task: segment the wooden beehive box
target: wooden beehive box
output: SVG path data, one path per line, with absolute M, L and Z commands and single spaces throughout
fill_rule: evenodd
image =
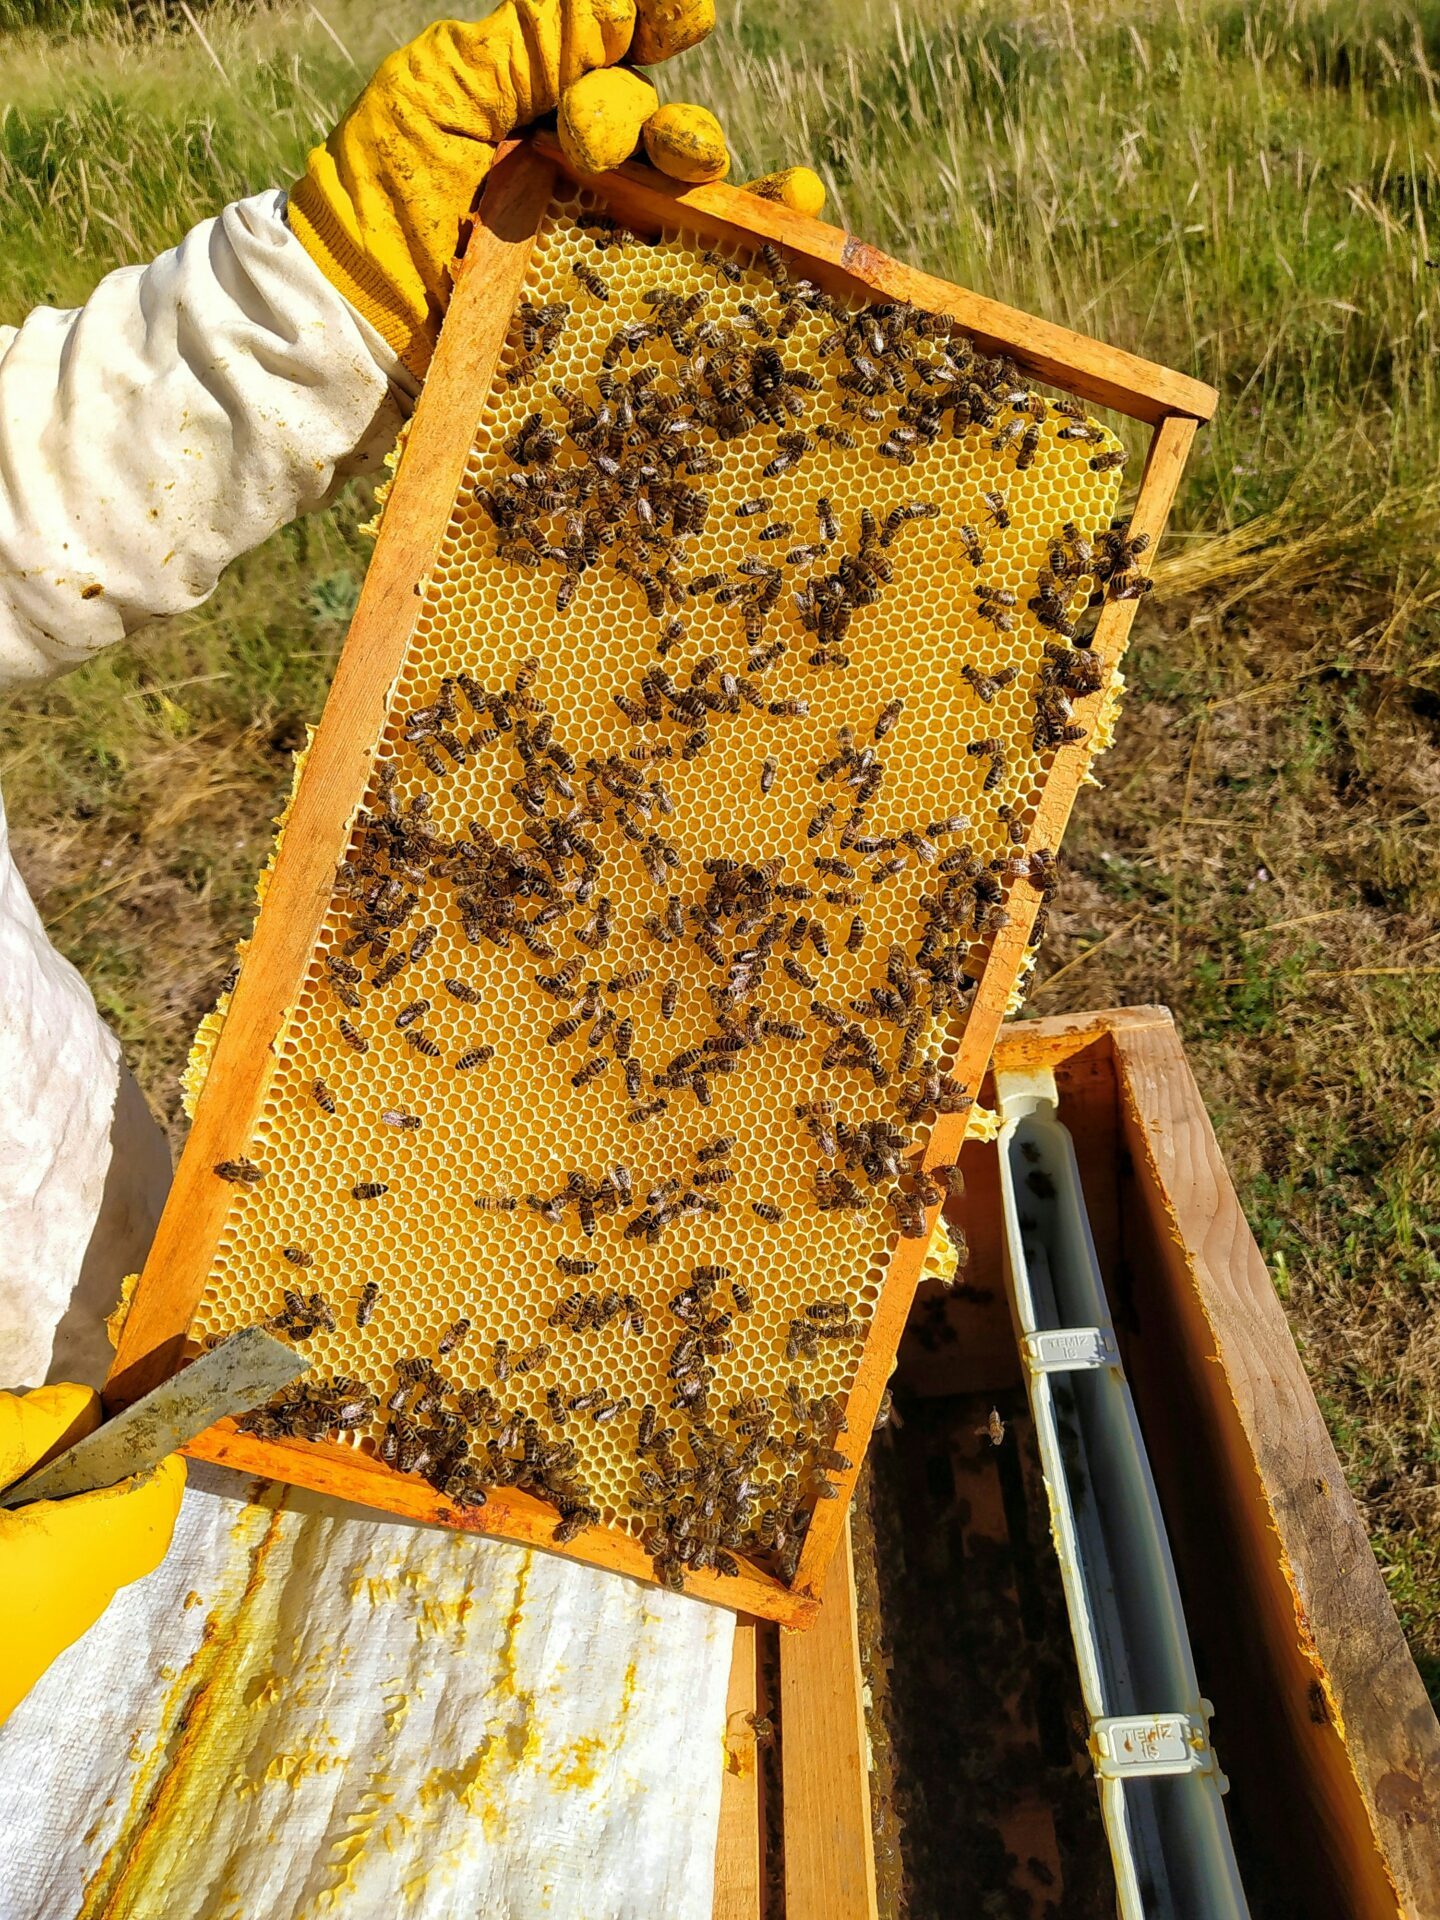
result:
M 722 186 L 681 192 L 640 166 L 578 183 L 543 139 L 511 147 L 495 167 L 160 1231 L 125 1326 L 109 1392 L 132 1398 L 206 1340 L 280 1310 L 285 1288 L 324 1296 L 321 1325 L 286 1310 L 320 1373 L 345 1378 L 348 1431 L 315 1439 L 217 1426 L 194 1451 L 393 1511 L 507 1536 L 800 1624 L 813 1614 L 939 1204 L 930 1168 L 954 1161 L 973 1094 L 1017 981 L 1136 600 L 1123 591 L 1153 553 L 1209 389 L 906 269 L 843 234 Z M 1153 427 L 1123 560 L 1092 635 L 1067 645 L 1098 581 L 1121 487 L 1119 443 L 1086 407 L 1111 406 Z M 466 1423 L 473 1464 L 460 1470 L 433 1425 L 441 1392 L 392 1373 L 394 1360 L 443 1368 L 442 1420 Z
M 1425 1920 L 1440 1909 L 1440 1733 L 1260 1252 L 1248 1229 L 1170 1014 L 1156 1006 L 1012 1023 L 1001 1031 L 994 1066 L 1012 1073 L 1051 1069 L 1075 1148 L 1094 1239 L 1159 1491 L 1218 1759 L 1231 1785 L 1224 1803 L 1254 1920 L 1335 1914 L 1351 1920 Z M 1006 1302 L 997 1149 L 965 1146 L 966 1195 L 950 1206 L 972 1246 L 964 1287 L 919 1301 L 900 1351 L 896 1394 L 907 1423 L 884 1437 L 870 1513 L 900 1485 L 914 1496 L 892 1514 L 903 1546 L 877 1569 L 865 1527 L 833 1559 L 821 1621 L 801 1637 L 742 1620 L 737 1631 L 716 1871 L 714 1920 L 889 1920 L 898 1911 L 979 1911 L 1000 1898 L 1006 1913 L 1111 1914 L 1114 1907 L 1067 1630 L 1037 1606 L 1033 1546 L 1015 1538 L 1017 1503 L 1046 1512 L 1043 1488 L 1025 1491 L 1028 1402 Z M 987 1675 L 972 1675 L 963 1623 L 967 1593 L 977 1588 L 1026 1679 L 1008 1716 L 967 1713 L 962 1697 L 994 1698 Z M 945 1686 L 915 1647 L 917 1620 L 935 1610 L 953 1665 Z M 776 1744 L 758 1753 L 748 1715 L 762 1710 L 775 1722 Z M 999 1448 L 984 1433 L 990 1407 L 1007 1422 Z M 942 1539 L 950 1577 L 935 1574 L 934 1537 Z M 897 1907 L 897 1851 L 911 1904 Z M 1004 1863 L 996 1879 L 974 1879 L 979 1862 Z M 885 1694 L 910 1730 L 896 1741 Z M 1070 1666 L 1069 1696 L 1053 1684 L 1059 1661 Z M 1071 1752 L 1054 1734 L 1071 1720 Z

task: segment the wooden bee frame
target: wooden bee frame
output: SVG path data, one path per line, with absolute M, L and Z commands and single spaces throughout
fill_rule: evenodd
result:
M 279 1035 L 310 960 L 421 604 L 420 594 L 447 520 L 557 177 L 574 176 L 552 139 L 541 134 L 504 148 L 489 178 L 352 625 L 275 863 L 263 911 L 234 994 L 164 1216 L 125 1323 L 105 1397 L 112 1406 L 126 1404 L 184 1363 L 188 1331 L 211 1266 L 232 1195 L 210 1170 L 241 1152 L 267 1096 Z M 1196 381 L 1020 313 L 899 264 L 845 233 L 728 186 L 681 187 L 637 163 L 583 183 L 605 209 L 641 232 L 678 224 L 710 241 L 779 242 L 808 275 L 830 290 L 945 312 L 983 351 L 1006 353 L 1028 374 L 1145 423 L 1153 428 L 1131 526 L 1157 547 L 1195 430 L 1213 411 L 1215 392 Z M 223 1421 L 199 1438 L 190 1453 L 402 1515 L 550 1548 L 554 1509 L 521 1491 L 496 1487 L 481 1511 L 461 1511 L 422 1480 L 397 1473 L 350 1445 L 258 1440 Z M 817 1507 L 793 1586 L 744 1566 L 740 1578 L 688 1575 L 687 1592 L 796 1627 L 812 1619 L 853 1488 L 854 1468 L 835 1479 L 840 1497 Z M 925 1242 L 903 1239 L 891 1261 L 847 1406 L 851 1434 L 869 1433 L 920 1270 Z M 985 1071 L 1010 991 L 1021 971 L 1037 902 L 1016 903 L 1009 925 L 994 940 L 966 1027 L 955 1076 L 973 1093 Z M 649 1579 L 650 1559 L 637 1539 L 592 1527 L 564 1549 L 571 1558 Z M 1033 831 L 1036 844 L 1057 847 L 1086 762 L 1072 755 L 1049 773 Z M 1125 645 L 1136 603 L 1112 600 L 1100 616 L 1093 649 L 1107 676 Z M 954 1159 L 965 1131 L 963 1113 L 934 1126 L 925 1165 Z M 1076 703 L 1077 719 L 1094 719 L 1101 694 Z

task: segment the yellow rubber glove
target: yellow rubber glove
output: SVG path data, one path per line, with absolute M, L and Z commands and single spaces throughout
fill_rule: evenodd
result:
M 185 1462 L 177 1454 L 146 1474 L 133 1476 L 108 1489 L 0 1512 L 0 1723 L 58 1655 L 92 1625 L 120 1588 L 154 1570 L 168 1549 L 185 1481 Z M 51 1453 L 62 1451 L 100 1423 L 99 1396 L 84 1386 L 52 1385 L 23 1396 L 0 1394 L 0 1487 L 6 1487 Z
M 714 25 L 714 0 L 507 0 L 480 23 L 439 22 L 385 60 L 324 145 L 314 150 L 289 199 L 288 224 L 333 285 L 370 321 L 416 375 L 427 367 L 450 290 L 449 272 L 472 201 L 501 141 L 542 114 L 558 109 L 558 131 L 565 150 L 586 171 L 605 171 L 633 154 L 659 101 L 648 81 L 617 62 L 656 62 L 699 42 Z M 730 162 L 717 126 L 702 109 L 670 106 L 648 148 L 653 163 L 685 181 L 722 178 Z M 825 189 L 810 170 L 798 167 L 756 183 L 756 190 L 808 214 L 819 212 Z

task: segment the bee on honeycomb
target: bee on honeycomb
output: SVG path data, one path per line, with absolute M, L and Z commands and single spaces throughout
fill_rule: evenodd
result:
M 425 597 L 332 903 L 245 1158 L 217 1170 L 234 1192 L 194 1334 L 213 1338 L 264 1316 L 287 1325 L 277 1250 L 305 1248 L 316 1301 L 363 1286 L 359 1311 L 301 1316 L 315 1379 L 342 1383 L 256 1419 L 255 1431 L 344 1438 L 472 1508 L 501 1486 L 550 1501 L 560 1545 L 599 1525 L 639 1538 L 665 1584 L 753 1564 L 791 1581 L 812 1510 L 853 1466 L 836 1444 L 891 1252 L 932 1226 L 943 1188 L 919 1170 L 931 1121 L 968 1100 L 949 1070 L 985 955 L 1017 886 L 1051 899 L 1054 875 L 1016 855 L 1055 755 L 1085 750 L 1074 708 L 1100 684 L 1078 626 L 1095 594 L 1137 594 L 1143 541 L 1114 519 L 1121 448 L 1073 402 L 1048 400 L 932 312 L 822 290 L 771 247 L 723 254 L 676 230 L 642 238 L 572 191 L 551 205 Z

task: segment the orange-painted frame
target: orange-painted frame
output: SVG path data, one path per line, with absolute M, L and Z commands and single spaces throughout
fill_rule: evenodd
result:
M 232 1196 L 211 1174 L 216 1162 L 242 1154 L 265 1099 L 287 1018 L 313 952 L 421 604 L 421 591 L 444 530 L 557 177 L 571 172 L 552 139 L 541 134 L 504 149 L 489 178 L 370 566 L 165 1212 L 122 1332 L 105 1399 L 124 1405 L 184 1363 L 188 1330 L 207 1278 Z M 1187 377 L 1028 316 L 897 263 L 850 235 L 730 186 L 683 189 L 639 164 L 584 182 L 607 208 L 640 231 L 679 226 L 713 240 L 777 243 L 832 292 L 900 300 L 947 314 L 986 351 L 1003 351 L 1032 376 L 1153 427 L 1131 525 L 1157 547 L 1194 433 L 1216 404 L 1213 390 Z M 522 1491 L 495 1488 L 481 1511 L 460 1510 L 421 1480 L 399 1474 L 351 1445 L 260 1440 L 225 1421 L 192 1443 L 191 1454 L 412 1517 L 549 1548 L 554 1511 Z M 839 1498 L 816 1509 L 792 1587 L 745 1564 L 740 1579 L 690 1575 L 687 1591 L 796 1628 L 813 1619 L 859 1464 L 836 1480 Z M 1020 974 L 1038 901 L 1015 893 L 1008 924 L 992 943 L 961 1039 L 956 1075 L 973 1095 L 985 1072 L 1013 984 Z M 925 1242 L 903 1239 L 892 1258 L 846 1409 L 852 1434 L 869 1433 L 918 1279 Z M 1057 848 L 1087 761 L 1071 754 L 1052 765 L 1031 831 L 1031 844 Z M 648 1580 L 650 1557 L 630 1535 L 595 1527 L 566 1547 L 567 1556 Z M 1093 645 L 1107 678 L 1124 647 L 1136 604 L 1112 601 L 1101 613 Z M 931 1131 L 926 1165 L 954 1159 L 966 1129 L 964 1114 L 943 1117 Z M 1093 721 L 1102 694 L 1079 705 L 1076 718 Z

